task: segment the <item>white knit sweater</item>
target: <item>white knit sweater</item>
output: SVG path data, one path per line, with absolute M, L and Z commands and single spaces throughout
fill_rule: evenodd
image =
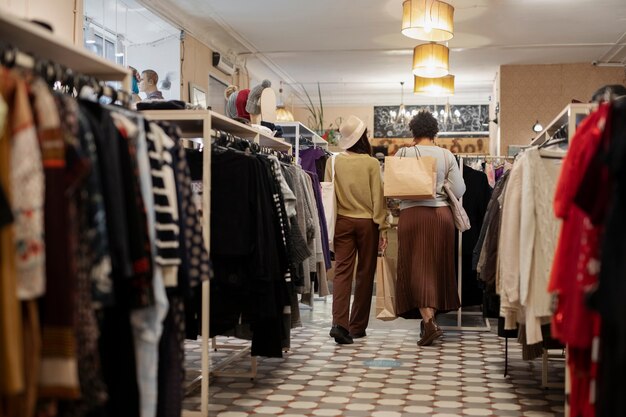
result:
M 542 158 L 539 149 L 528 149 L 516 164 L 509 180 L 503 212 L 499 253 L 500 257 L 500 293 L 502 297 L 501 315 L 506 319 L 507 328 L 514 327 L 513 319 L 526 324 L 526 336 L 529 344 L 542 342 L 541 324 L 548 322 L 551 315 L 551 297 L 547 290 L 548 282 L 558 239 L 558 233 L 560 222 L 555 216 L 552 209 L 556 184 L 560 171 L 562 160 Z

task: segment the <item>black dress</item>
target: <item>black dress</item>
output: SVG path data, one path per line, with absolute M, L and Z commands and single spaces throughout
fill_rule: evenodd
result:
M 473 252 L 478 241 L 489 202 L 491 196 L 492 190 L 488 182 L 487 176 L 482 172 L 473 169 L 467 166 L 463 166 L 463 176 L 466 186 L 466 191 L 463 197 L 463 205 L 470 220 L 471 228 L 462 234 L 462 306 L 470 306 L 482 304 L 483 296 L 483 291 L 477 279 L 477 273 L 472 264 Z
M 597 417 L 622 416 L 626 415 L 626 398 L 624 394 L 624 377 L 626 373 L 626 295 L 626 280 L 623 275 L 626 268 L 626 202 L 626 101 L 617 100 L 612 110 L 610 126 L 610 147 L 605 155 L 599 155 L 607 162 L 614 180 L 612 198 L 605 224 L 605 235 L 602 248 L 601 271 L 597 291 L 594 295 L 593 301 L 602 318 L 600 362 L 598 372 L 598 388 Z

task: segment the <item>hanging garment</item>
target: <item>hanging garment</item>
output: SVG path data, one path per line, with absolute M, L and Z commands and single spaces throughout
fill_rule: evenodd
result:
M 39 297 L 45 292 L 46 276 L 46 250 L 44 242 L 44 200 L 46 211 L 51 210 L 57 213 L 67 213 L 63 206 L 51 206 L 53 198 L 62 188 L 64 162 L 63 141 L 60 130 L 60 123 L 53 98 L 44 82 L 38 79 L 30 86 L 33 96 L 33 113 L 37 126 L 37 134 L 32 129 L 27 129 L 13 136 L 11 150 L 11 185 L 13 189 L 12 207 L 15 220 L 15 229 L 18 283 L 18 295 L 21 300 L 31 300 Z M 44 165 L 46 170 L 46 177 L 44 181 Z M 64 226 L 61 221 L 60 228 Z
M 562 164 L 562 159 L 541 158 L 540 149 L 532 148 L 525 151 L 526 157 L 519 162 L 524 163 L 521 210 L 520 259 L 520 303 L 525 307 L 527 338 L 529 344 L 540 343 L 543 339 L 541 332 L 541 325 L 548 323 L 552 315 L 551 304 L 551 297 L 547 290 L 549 279 L 557 244 L 560 225 L 560 220 L 554 218 L 552 207 L 556 186 Z
M 1 186 L 0 188 L 0 228 L 1 228 L 12 223 L 14 219 L 11 210 L 7 197 Z
M 55 98 L 59 112 L 66 148 L 66 171 L 73 174 L 66 177 L 75 179 L 69 187 L 73 191 L 68 206 L 69 210 L 71 246 L 72 251 L 70 255 L 74 262 L 76 277 L 75 321 L 76 333 L 76 355 L 78 366 L 78 376 L 80 388 L 80 398 L 67 404 L 66 416 L 96 415 L 103 412 L 103 407 L 107 399 L 107 392 L 103 379 L 98 344 L 99 330 L 93 294 L 92 270 L 96 264 L 96 255 L 92 250 L 90 239 L 92 231 L 89 219 L 90 197 L 88 191 L 91 176 L 94 175 L 93 168 L 88 152 L 83 148 L 79 136 L 81 132 L 78 104 L 75 99 L 65 95 L 56 94 Z
M 79 100 L 80 110 L 89 122 L 95 143 L 102 186 L 102 194 L 106 216 L 106 225 L 109 249 L 111 260 L 112 272 L 115 277 L 130 278 L 133 273 L 128 240 L 128 228 L 125 210 L 126 205 L 124 194 L 119 191 L 124 189 L 120 159 L 118 146 L 110 146 L 117 143 L 115 127 L 111 119 L 109 112 L 96 103 Z
M 146 225 L 145 234 L 146 242 L 137 242 L 137 249 L 141 249 L 145 256 L 150 256 L 145 265 L 152 274 L 152 279 L 148 281 L 141 275 L 137 285 L 148 285 L 152 287 L 150 291 L 154 298 L 154 305 L 136 309 L 131 312 L 131 322 L 133 333 L 141 411 L 141 417 L 156 417 L 158 390 L 157 380 L 158 347 L 162 332 L 162 323 L 168 311 L 168 304 L 161 270 L 154 262 L 155 238 L 155 221 L 154 204 L 147 146 L 143 120 L 140 119 L 135 123 L 119 113 L 112 112 L 111 116 L 118 130 L 128 145 L 131 152 L 133 172 L 132 177 L 139 179 L 138 194 L 141 199 L 141 204 L 144 208 L 145 218 L 141 218 L 141 222 Z M 147 244 L 149 248 L 140 247 Z M 143 273 L 135 267 L 136 272 Z
M 179 239 L 180 228 L 178 223 L 179 218 L 172 153 L 174 142 L 157 124 L 149 123 L 149 129 L 146 133 L 148 141 L 148 153 L 150 158 L 154 199 L 156 216 L 156 253 L 155 260 L 162 268 L 166 287 L 177 287 L 178 267 L 181 262 Z
M 0 370 L 0 396 L 14 396 L 24 391 L 24 355 L 22 317 L 17 291 L 16 265 L 17 261 L 14 226 L 10 225 L 0 229 Z M 13 196 L 11 185 L 11 146 L 16 137 L 27 135 L 31 136 L 35 134 L 31 109 L 29 105 L 26 87 L 23 81 L 12 72 L 0 66 L 0 93 L 9 107 L 9 113 L 5 130 L 0 133 L 0 186 L 6 191 L 9 204 L 11 204 Z
M 114 304 L 102 308 L 100 315 L 100 336 L 99 343 L 104 381 L 108 389 L 108 398 L 105 408 L 107 413 L 138 417 L 140 413 L 138 380 L 132 328 L 130 321 L 130 312 L 136 301 L 143 298 L 132 292 L 130 286 L 134 272 L 131 257 L 127 211 L 129 206 L 126 201 L 125 185 L 122 177 L 121 138 L 108 110 L 95 103 L 83 100 L 79 102 L 80 108 L 91 125 L 91 130 L 94 135 L 103 189 L 103 194 L 107 225 L 107 232 L 112 264 L 113 290 Z M 125 183 L 132 184 L 132 180 Z
M 320 160 L 324 161 L 327 157 L 326 152 L 320 148 L 316 148 L 312 147 L 307 149 L 300 150 L 300 164 L 303 170 L 316 173 L 318 176 L 318 178 L 323 178 L 324 169 L 321 171 L 322 175 L 321 177 L 317 166 L 321 167 Z
M 212 154 L 212 193 L 220 198 L 211 198 L 211 255 L 216 277 L 211 282 L 211 335 L 226 334 L 240 328 L 240 321 L 248 324 L 252 334 L 252 354 L 271 357 L 282 357 L 283 329 L 283 310 L 290 304 L 284 276 L 287 270 L 286 257 L 281 251 L 282 242 L 277 238 L 280 228 L 273 195 L 280 190 L 278 184 L 272 185 L 270 180 L 271 168 L 256 157 L 230 151 L 220 151 L 216 149 Z
M 72 186 L 77 179 L 85 176 L 81 171 L 87 168 L 78 160 L 75 164 L 76 171 L 70 171 L 67 165 L 67 147 L 78 145 L 65 143 L 60 123 L 59 109 L 46 84 L 40 80 L 31 85 L 34 98 L 34 105 L 45 174 L 46 192 L 45 215 L 46 263 L 46 292 L 41 303 L 42 331 L 42 356 L 39 396 L 45 398 L 75 399 L 80 395 L 77 365 L 75 331 L 76 327 L 74 298 L 67 295 L 75 293 L 77 279 L 75 263 L 72 255 L 76 245 L 76 219 L 70 218 L 76 209 Z M 61 304 L 58 300 L 67 300 Z
M 496 291 L 496 284 L 498 272 L 498 249 L 500 236 L 501 218 L 503 199 L 509 177 L 508 171 L 495 186 L 484 220 L 479 239 L 473 252 L 473 267 L 477 272 L 477 276 L 484 287 L 483 302 L 483 309 L 485 317 L 496 318 L 500 318 L 500 298 Z M 502 328 L 504 333 L 504 322 L 502 319 Z
M 505 330 L 513 330 L 517 328 L 518 314 L 520 309 L 519 294 L 520 263 L 519 259 L 520 249 L 521 204 L 522 194 L 523 168 L 524 164 L 516 163 L 511 171 L 504 199 L 502 211 L 497 263 L 499 272 L 496 276 L 496 292 L 501 296 L 500 314 L 505 320 Z M 519 321 L 523 322 L 523 317 Z
M 321 242 L 322 258 L 317 260 L 319 262 L 324 262 L 326 271 L 331 268 L 330 251 L 328 237 L 328 233 L 321 192 L 321 187 L 319 179 L 316 173 L 305 171 L 310 177 L 312 181 L 312 188 L 318 215 L 317 217 L 320 229 L 320 236 Z
M 597 405 L 597 416 L 602 417 L 626 415 L 626 399 L 622 393 L 623 377 L 626 373 L 626 302 L 626 283 L 623 272 L 626 265 L 626 240 L 624 236 L 626 224 L 623 214 L 626 209 L 626 170 L 624 169 L 626 160 L 626 105 L 624 100 L 616 100 L 611 111 L 611 122 L 608 131 L 610 138 L 608 149 L 599 152 L 597 156 L 599 161 L 605 160 L 612 178 L 613 186 L 610 205 L 606 209 L 605 233 L 601 248 L 601 269 L 598 285 L 593 304 L 595 309 L 599 312 L 602 320 L 600 362 L 598 373 L 599 394 Z M 601 190 L 595 200 L 595 210 L 586 210 L 592 219 L 602 218 L 595 213 L 601 212 L 606 201 Z M 591 177 L 591 181 L 603 177 L 602 173 L 596 171 Z M 578 191 L 583 195 L 594 190 L 587 190 L 582 188 Z M 606 180 L 603 185 L 608 186 Z M 585 185 L 591 183 L 586 181 Z
M 483 291 L 478 282 L 476 270 L 472 265 L 473 251 L 478 241 L 491 196 L 492 190 L 484 173 L 465 166 L 463 169 L 463 178 L 466 185 L 466 191 L 463 197 L 463 206 L 469 218 L 470 224 L 473 226 L 462 234 L 462 306 L 482 305 Z

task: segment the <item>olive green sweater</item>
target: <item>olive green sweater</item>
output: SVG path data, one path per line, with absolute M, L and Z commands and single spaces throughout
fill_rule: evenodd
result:
M 335 192 L 337 200 L 337 214 L 342 216 L 363 219 L 372 219 L 379 226 L 379 230 L 384 231 L 390 227 L 386 220 L 387 214 L 380 168 L 379 163 L 375 158 L 364 154 L 341 153 L 335 156 Z M 325 177 L 326 181 L 332 181 L 332 160 L 328 159 L 326 166 Z

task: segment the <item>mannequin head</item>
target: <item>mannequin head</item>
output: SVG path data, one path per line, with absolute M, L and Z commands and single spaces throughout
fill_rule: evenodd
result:
M 141 92 L 150 93 L 158 90 L 157 86 L 158 80 L 158 74 L 154 71 L 149 69 L 142 72 L 141 77 L 139 84 L 139 89 Z

